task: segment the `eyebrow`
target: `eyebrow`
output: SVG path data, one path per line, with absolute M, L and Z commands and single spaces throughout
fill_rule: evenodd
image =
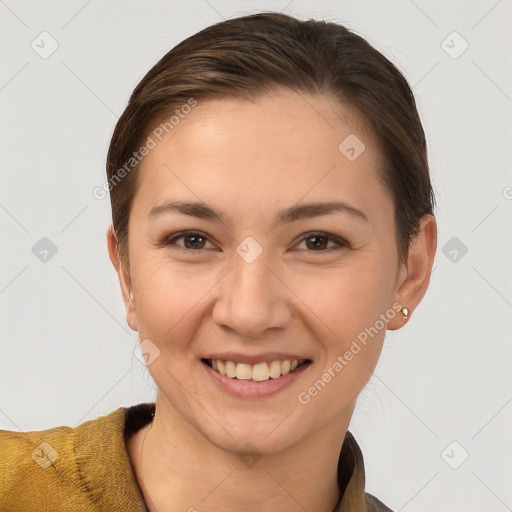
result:
M 290 223 L 305 218 L 310 218 L 337 212 L 341 212 L 346 213 L 363 220 L 368 221 L 368 218 L 365 213 L 343 202 L 316 202 L 312 203 L 295 205 L 289 208 L 279 211 L 276 216 L 275 223 L 280 224 Z M 179 213 L 203 219 L 219 221 L 229 226 L 223 213 L 218 210 L 203 203 L 174 201 L 168 201 L 162 204 L 152 207 L 147 218 L 153 218 L 165 213 Z

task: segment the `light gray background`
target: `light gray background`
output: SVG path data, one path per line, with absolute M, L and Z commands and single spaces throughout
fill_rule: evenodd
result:
M 510 217 L 512 208 L 511 141 L 512 88 L 511 83 L 511 0 L 451 1 L 245 1 L 209 0 L 144 2 L 84 0 L 52 2 L 0 0 L 0 42 L 3 52 L 0 74 L 1 156 L 0 220 L 2 232 L 0 278 L 1 328 L 1 380 L 0 427 L 12 430 L 39 430 L 61 425 L 74 426 L 124 406 L 155 399 L 155 386 L 137 355 L 138 336 L 127 326 L 117 278 L 108 258 L 104 234 L 110 218 L 109 199 L 95 200 L 91 190 L 105 181 L 105 158 L 110 136 L 133 88 L 153 64 L 175 44 L 206 26 L 226 18 L 267 9 L 341 22 L 369 40 L 401 69 L 413 87 L 427 136 L 432 176 L 438 200 L 439 244 L 430 289 L 409 324 L 397 333 L 389 333 L 376 373 L 361 396 L 350 428 L 364 451 L 368 489 L 395 511 L 512 511 L 512 424 L 511 327 L 512 309 Z M 43 262 L 31 250 L 42 237 L 50 238 L 58 252 Z M 59 44 L 56 52 L 44 59 L 37 53 L 51 50 L 52 38 Z M 459 57 L 465 41 L 470 45 Z

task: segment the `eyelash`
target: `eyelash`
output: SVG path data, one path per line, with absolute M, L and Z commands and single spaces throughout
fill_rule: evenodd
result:
M 303 235 L 298 244 L 313 237 L 318 237 L 325 238 L 336 243 L 339 247 L 332 247 L 318 250 L 318 251 L 305 249 L 308 252 L 318 252 L 323 253 L 330 252 L 333 250 L 338 250 L 350 247 L 349 243 L 342 239 L 324 232 L 309 232 Z M 158 247 L 166 247 L 177 244 L 173 243 L 180 239 L 198 235 L 201 238 L 209 241 L 206 235 L 198 231 L 187 231 L 183 232 L 180 232 L 164 238 L 158 243 Z M 196 250 L 176 245 L 179 248 L 189 252 L 200 252 L 207 249 L 200 249 Z

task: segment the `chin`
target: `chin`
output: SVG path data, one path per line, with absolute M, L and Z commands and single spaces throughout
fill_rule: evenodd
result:
M 239 457 L 246 454 L 261 455 L 269 455 L 281 452 L 291 448 L 296 443 L 295 439 L 291 437 L 289 431 L 284 431 L 280 433 L 274 433 L 269 436 L 268 431 L 262 432 L 252 429 L 243 429 L 231 436 L 225 433 L 209 436 L 208 440 L 217 447 L 229 452 L 236 453 Z M 300 441 L 300 435 L 295 431 L 295 435 Z
M 222 426 L 211 420 L 196 426 L 201 434 L 211 443 L 224 450 L 239 454 L 248 451 L 253 451 L 258 454 L 265 455 L 276 453 L 290 448 L 308 434 L 304 429 L 304 422 L 300 423 L 300 428 L 292 419 L 293 414 L 286 413 L 275 414 L 268 414 L 263 417 L 261 413 L 241 413 L 222 417 L 219 422 Z

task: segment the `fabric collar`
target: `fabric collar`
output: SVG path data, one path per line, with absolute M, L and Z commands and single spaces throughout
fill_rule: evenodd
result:
M 80 473 L 93 501 L 102 504 L 106 510 L 124 510 L 128 512 L 144 512 L 148 511 L 131 465 L 126 446 L 128 437 L 153 420 L 156 403 L 142 403 L 127 407 L 121 407 L 106 416 L 85 422 L 75 428 L 73 447 Z M 362 453 L 352 434 L 348 430 L 340 454 L 338 465 L 338 482 L 340 489 L 344 489 L 342 497 L 333 512 L 368 512 L 365 497 L 365 474 Z M 104 489 L 115 489 L 114 493 L 106 493 Z

